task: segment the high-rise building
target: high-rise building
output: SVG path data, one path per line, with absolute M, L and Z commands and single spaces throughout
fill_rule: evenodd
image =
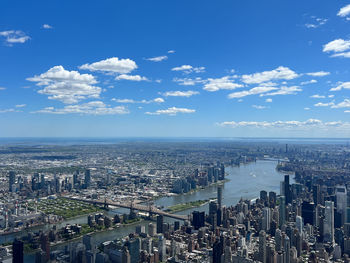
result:
M 301 235 L 303 232 L 303 218 L 300 216 L 296 216 L 296 227 Z
M 341 221 L 342 225 L 345 221 L 346 219 L 347 198 L 347 191 L 345 186 L 343 185 L 341 186 L 337 186 L 336 189 L 336 198 L 337 208 L 337 212 L 341 214 Z
M 259 261 L 263 263 L 266 263 L 266 235 L 265 231 L 261 230 L 259 234 Z
M 221 259 L 223 252 L 223 242 L 222 244 L 221 240 L 217 239 L 213 245 L 213 263 L 221 263 Z
M 193 217 L 192 224 L 194 226 L 195 230 L 197 230 L 202 227 L 205 226 L 205 212 L 194 211 L 192 214 L 192 219 Z
M 324 231 L 324 242 L 327 242 L 334 243 L 334 203 L 331 201 L 326 201 L 325 204 L 325 215 L 323 233 Z
M 279 227 L 283 226 L 286 220 L 286 209 L 285 196 L 281 196 L 278 198 L 279 202 Z
M 13 186 L 15 184 L 15 180 L 16 178 L 15 173 L 14 171 L 10 171 L 9 174 L 9 191 L 12 192 Z
M 89 234 L 83 236 L 83 243 L 85 246 L 86 250 L 94 250 L 95 248 L 95 244 L 93 235 Z
M 314 223 L 314 204 L 306 201 L 305 200 L 302 204 L 302 217 L 304 221 L 304 224 L 308 224 L 313 225 Z
M 40 237 L 41 241 L 41 247 L 42 251 L 46 252 L 45 253 L 45 257 L 47 261 L 50 259 L 50 244 L 49 240 L 48 235 L 47 235 L 43 233 Z
M 162 215 L 158 215 L 157 218 L 157 233 L 163 233 L 163 227 L 164 219 Z
M 286 235 L 284 239 L 284 263 L 290 263 L 290 240 L 288 236 Z
M 217 191 L 217 200 L 219 208 L 222 208 L 222 186 L 218 186 Z
M 85 174 L 85 186 L 88 187 L 91 185 L 91 173 L 90 169 L 86 169 Z
M 23 248 L 24 246 L 22 241 L 15 239 L 12 245 L 13 255 L 13 263 L 23 263 L 24 261 L 23 252 Z
M 157 231 L 156 227 L 153 223 L 149 223 L 148 228 L 148 234 L 153 237 L 154 236 L 156 235 Z
M 270 208 L 266 207 L 263 210 L 262 226 L 262 230 L 266 231 L 266 232 L 270 230 L 271 216 L 271 212 Z
M 166 248 L 166 240 L 162 234 L 159 234 L 158 239 L 158 243 L 159 259 L 160 261 L 165 262 L 167 261 Z
M 132 238 L 126 242 L 127 247 L 130 254 L 130 263 L 138 263 L 140 260 L 140 247 L 141 249 L 140 239 L 138 238 Z
M 286 204 L 290 204 L 292 200 L 291 201 L 292 197 L 291 192 L 289 179 L 289 175 L 285 175 L 284 180 L 284 193 L 286 201 Z

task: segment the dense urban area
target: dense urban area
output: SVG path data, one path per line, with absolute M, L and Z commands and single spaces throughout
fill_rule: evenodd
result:
M 190 262 L 239 263 L 252 262 L 275 263 L 319 262 L 350 262 L 350 208 L 349 204 L 350 148 L 346 142 L 322 143 L 294 142 L 282 143 L 278 141 L 267 142 L 219 141 L 176 142 L 172 141 L 141 141 L 115 142 L 114 143 L 58 144 L 3 144 L 0 149 L 0 234 L 2 245 L 0 249 L 0 262 L 115 262 L 126 263 L 149 262 Z M 259 186 L 259 194 L 253 200 L 244 196 L 236 203 L 224 204 L 223 190 L 228 180 L 228 169 L 268 160 L 274 160 L 276 172 L 281 173 L 279 191 L 270 191 Z M 211 187 L 214 198 L 199 199 L 190 202 L 176 203 L 165 207 L 156 204 L 159 199 L 190 194 Z M 123 229 L 131 229 L 125 235 L 100 242 L 96 238 L 99 233 L 117 232 Z M 86 223 L 68 223 L 78 217 L 84 219 Z M 235 193 L 235 186 L 224 190 Z

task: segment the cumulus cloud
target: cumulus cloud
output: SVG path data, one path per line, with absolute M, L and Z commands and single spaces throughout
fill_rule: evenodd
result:
M 156 98 L 152 100 L 141 100 L 139 101 L 131 99 L 121 99 L 113 98 L 112 101 L 114 101 L 118 103 L 134 104 L 138 103 L 142 104 L 159 103 L 163 103 L 165 100 L 162 98 Z
M 325 107 L 334 106 L 334 102 L 330 102 L 324 103 L 320 102 L 313 105 L 316 107 Z
M 319 71 L 317 72 L 313 72 L 307 73 L 305 74 L 311 76 L 316 77 L 321 77 L 325 76 L 330 75 L 330 72 L 323 71 Z
M 267 98 L 265 101 L 265 102 L 270 103 L 272 103 L 273 100 L 271 98 Z
M 170 108 L 162 110 L 158 110 L 154 112 L 147 112 L 144 114 L 151 115 L 167 115 L 174 116 L 178 114 L 179 113 L 187 114 L 191 113 L 195 113 L 195 110 L 193 109 L 184 108 L 170 107 Z
M 343 89 L 350 89 L 350 82 L 344 82 L 340 84 L 336 87 L 330 89 L 330 91 L 339 91 Z
M 138 67 L 136 63 L 133 60 L 129 59 L 120 59 L 117 57 L 113 57 L 107 59 L 96 62 L 89 64 L 85 64 L 79 67 L 79 69 L 87 70 L 92 71 L 98 71 L 108 73 L 112 73 L 127 74 L 134 70 Z
M 338 39 L 337 39 L 328 43 L 323 46 L 323 52 L 328 53 L 332 53 L 331 57 L 341 57 L 350 58 L 350 40 Z
M 293 95 L 298 94 L 296 93 L 303 90 L 298 86 L 294 86 L 288 87 L 282 86 L 282 87 L 277 90 L 277 91 L 269 93 L 260 94 L 260 96 L 268 96 L 285 95 Z
M 160 62 L 164 60 L 166 60 L 169 58 L 166 56 L 156 56 L 158 57 L 146 58 L 146 60 L 154 62 Z
M 208 78 L 206 81 L 206 83 L 203 88 L 204 90 L 212 92 L 220 90 L 233 90 L 245 86 L 234 82 L 234 75 L 233 77 L 229 76 L 225 76 L 221 78 L 212 79 L 214 78 Z
M 172 54 L 175 53 L 175 50 L 170 50 L 166 53 Z
M 28 81 L 37 82 L 36 86 L 45 87 L 37 92 L 37 93 L 48 95 L 48 99 L 58 100 L 64 103 L 68 104 L 72 104 L 88 98 L 98 98 L 101 92 L 101 88 L 93 85 L 97 83 L 97 82 L 94 76 L 90 74 L 81 74 L 77 71 L 69 71 L 64 69 L 63 66 L 55 66 L 50 69 L 46 72 L 27 79 Z
M 173 81 L 179 83 L 179 85 L 187 86 L 191 86 L 195 85 L 199 83 L 203 83 L 206 81 L 200 78 L 201 77 L 197 77 L 195 78 L 174 78 Z
M 316 99 L 326 98 L 326 96 L 317 94 L 310 96 L 310 98 L 318 98 Z
M 47 24 L 43 24 L 42 27 L 44 29 L 52 29 L 53 27 L 51 25 Z
M 107 105 L 101 101 L 92 101 L 90 102 L 78 105 L 69 105 L 62 108 L 47 107 L 43 109 L 37 111 L 32 113 L 37 113 L 58 114 L 71 114 L 94 115 L 113 115 L 128 114 L 129 110 L 125 107 L 123 106 L 111 107 Z
M 170 91 L 163 93 L 163 96 L 169 97 L 167 96 L 180 97 L 191 97 L 191 96 L 199 94 L 199 92 L 197 91 L 187 90 L 189 91 Z
M 187 74 L 194 72 L 197 73 L 201 73 L 205 71 L 205 67 L 194 67 L 190 65 L 183 65 L 181 66 L 172 68 L 172 71 L 179 71 L 183 72 Z
M 265 128 L 291 129 L 313 129 L 311 128 L 320 129 L 327 129 L 331 127 L 347 128 L 350 127 L 350 123 L 346 122 L 337 121 L 329 122 L 324 122 L 320 120 L 316 119 L 309 119 L 305 121 L 275 121 L 271 122 L 265 121 L 243 121 L 237 122 L 233 121 L 229 121 L 217 123 L 218 126 L 225 127 L 237 128 L 242 127 Z
M 139 81 L 147 81 L 149 80 L 145 77 L 138 75 L 132 75 L 122 74 L 118 76 L 114 79 L 118 80 L 122 80 Z
M 349 15 L 350 13 L 350 4 L 347 5 L 341 8 L 337 14 L 337 15 L 341 17 L 345 17 Z
M 23 31 L 17 30 L 10 30 L 6 31 L 1 31 L 0 33 L 0 37 L 3 37 L 6 43 L 10 46 L 17 43 L 24 43 L 30 39 L 30 37 L 26 35 Z
M 312 80 L 301 82 L 300 85 L 305 85 L 317 83 L 317 80 L 312 79 Z
M 331 105 L 331 108 L 350 108 L 350 99 L 344 99 L 344 101 L 337 104 L 335 104 Z
M 241 92 L 235 92 L 228 95 L 228 98 L 232 99 L 233 98 L 240 98 L 251 95 L 255 95 L 264 93 L 269 92 L 273 90 L 277 90 L 279 89 L 275 87 L 263 86 L 258 86 L 260 87 L 256 87 L 249 90 L 239 91 Z
M 243 75 L 242 77 L 242 81 L 247 84 L 259 84 L 265 82 L 276 80 L 290 80 L 298 77 L 299 75 L 295 72 L 287 67 L 285 67 L 281 66 L 271 71 L 267 71 L 251 74 Z

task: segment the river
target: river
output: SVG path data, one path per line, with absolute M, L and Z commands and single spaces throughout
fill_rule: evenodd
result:
M 261 190 L 270 191 L 275 191 L 278 195 L 280 191 L 280 182 L 284 179 L 283 174 L 275 170 L 278 161 L 270 160 L 258 160 L 258 161 L 236 167 L 226 167 L 226 171 L 228 180 L 223 186 L 223 205 L 229 206 L 237 203 L 242 198 L 251 199 L 258 198 Z M 167 207 L 177 204 L 198 200 L 204 200 L 217 197 L 217 184 L 197 191 L 186 194 L 161 198 L 155 201 L 156 205 Z M 113 240 L 125 236 L 131 232 L 134 232 L 136 225 L 131 225 L 129 226 L 122 226 L 115 230 L 98 233 L 95 234 L 95 240 L 97 244 L 108 240 Z M 80 224 L 87 223 L 87 216 L 84 216 L 65 221 L 57 225 L 59 227 L 68 223 L 72 224 L 76 223 Z M 178 212 L 178 214 L 188 214 L 195 210 L 204 211 L 208 212 L 209 205 L 207 204 L 200 207 Z M 35 262 L 35 258 L 34 255 L 25 255 L 25 262 Z M 144 221 L 139 224 L 145 225 L 147 231 L 148 227 L 149 221 Z M 7 241 L 13 239 L 14 235 L 5 236 Z M 123 211 L 119 209 L 109 212 L 112 214 Z M 51 250 L 62 248 L 66 245 L 59 245 Z M 175 221 L 166 217 L 165 221 L 170 222 Z M 5 242 L 4 237 L 0 237 L 0 242 Z M 291 183 L 295 182 L 291 177 Z

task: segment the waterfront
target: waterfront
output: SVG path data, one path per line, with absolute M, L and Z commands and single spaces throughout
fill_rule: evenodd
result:
M 223 186 L 223 204 L 228 206 L 236 204 L 240 198 L 251 199 L 258 197 L 261 190 L 279 192 L 280 181 L 283 181 L 283 174 L 275 170 L 278 161 L 270 160 L 257 160 L 259 161 L 236 167 L 227 167 L 226 169 L 228 181 Z M 156 205 L 167 207 L 176 204 L 189 202 L 197 200 L 201 200 L 215 198 L 217 194 L 217 189 L 218 185 L 214 185 L 197 191 L 186 194 L 161 198 L 155 201 Z M 94 236 L 97 244 L 109 240 L 113 240 L 127 235 L 135 230 L 137 224 L 145 225 L 147 231 L 148 227 L 149 221 L 144 221 L 133 225 L 122 226 L 114 230 L 97 233 Z M 58 227 L 62 226 L 68 223 L 73 224 L 77 223 L 82 224 L 87 223 L 87 216 L 82 216 L 58 224 Z M 190 209 L 183 211 L 177 213 L 179 214 L 188 214 L 195 210 L 208 211 L 208 203 L 200 207 Z M 34 262 L 34 255 L 26 255 L 25 258 L 26 262 Z M 109 212 L 111 214 L 125 212 L 126 210 L 117 209 Z M 68 244 L 67 243 L 56 246 L 54 249 L 62 248 Z M 166 222 L 171 222 L 174 220 L 166 218 Z M 12 236 L 7 236 L 8 240 L 14 237 Z M 45 228 L 52 227 L 50 226 L 45 226 Z

